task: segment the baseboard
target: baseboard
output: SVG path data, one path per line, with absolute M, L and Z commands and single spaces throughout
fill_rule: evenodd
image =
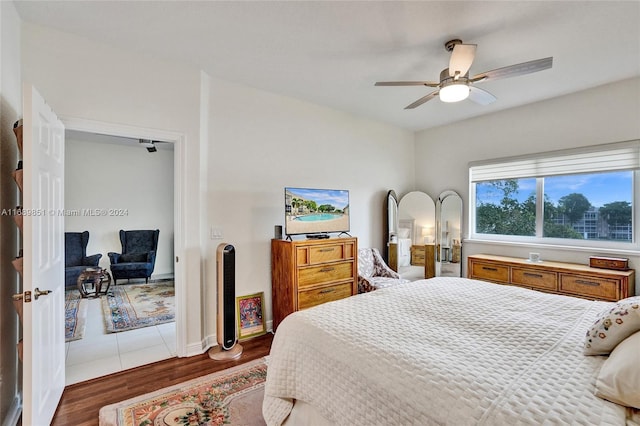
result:
M 2 426 L 15 426 L 19 422 L 22 411 L 22 401 L 20 395 L 16 395 L 11 405 L 5 418 L 3 419 Z
M 208 348 L 206 345 L 206 340 L 205 338 L 202 342 L 196 343 L 187 344 L 186 349 L 186 353 L 185 357 L 188 357 L 200 355 L 204 353 Z
M 201 343 L 193 343 L 187 345 L 187 357 L 199 355 L 205 352 L 210 348 L 218 345 L 217 341 L 216 334 L 212 334 L 207 336 L 203 339 Z M 266 332 L 273 332 L 273 320 L 266 321 Z
M 206 337 L 204 343 L 204 351 L 206 351 L 212 347 L 213 347 L 218 345 L 217 340 L 217 336 L 218 335 L 214 334 Z
M 147 280 L 144 278 L 129 278 L 131 279 L 123 278 L 119 278 L 118 285 L 129 285 L 127 284 L 134 285 L 143 284 L 148 283 L 148 284 L 164 282 L 175 281 L 175 278 L 172 276 L 152 276 Z
M 176 279 L 175 278 L 174 274 L 154 274 L 149 278 L 149 282 L 156 282 L 169 281 L 173 281 Z

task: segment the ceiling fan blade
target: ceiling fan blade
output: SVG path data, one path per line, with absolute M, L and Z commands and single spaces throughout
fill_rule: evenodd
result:
M 483 105 L 487 105 L 492 103 L 496 101 L 496 97 L 490 93 L 484 90 L 470 85 L 469 87 L 470 91 L 468 99 L 478 104 Z
M 374 86 L 417 86 L 438 87 L 440 84 L 436 82 L 422 81 L 390 81 L 388 82 L 376 82 Z
M 468 71 L 474 59 L 477 45 L 473 44 L 456 44 L 453 49 L 449 64 L 449 74 L 452 78 L 457 74 L 460 76 L 464 76 Z
M 425 103 L 435 97 L 439 94 L 439 90 L 430 93 L 414 102 L 406 107 L 404 108 L 407 109 L 412 109 L 417 107 Z
M 473 82 L 483 81 L 491 79 L 492 80 L 500 79 L 518 76 L 541 71 L 552 67 L 553 57 L 546 58 L 530 61 L 493 70 L 481 73 L 469 79 Z

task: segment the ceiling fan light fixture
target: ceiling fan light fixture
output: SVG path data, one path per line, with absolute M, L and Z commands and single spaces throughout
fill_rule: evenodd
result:
M 469 96 L 470 91 L 469 86 L 464 82 L 459 83 L 455 83 L 447 85 L 441 88 L 439 92 L 439 97 L 442 102 L 452 103 L 461 101 L 465 99 Z
M 455 103 L 469 98 L 472 102 L 482 105 L 488 105 L 496 100 L 495 96 L 488 92 L 475 86 L 475 84 L 488 80 L 494 80 L 523 75 L 540 71 L 551 68 L 553 63 L 553 57 L 549 57 L 512 65 L 484 72 L 470 77 L 469 70 L 474 61 L 477 44 L 464 44 L 460 39 L 454 39 L 445 43 L 446 50 L 451 53 L 448 67 L 441 71 L 439 83 L 428 81 L 396 81 L 376 82 L 375 86 L 417 86 L 436 87 L 440 89 L 431 92 L 407 106 L 405 110 L 415 108 L 438 96 L 442 102 Z

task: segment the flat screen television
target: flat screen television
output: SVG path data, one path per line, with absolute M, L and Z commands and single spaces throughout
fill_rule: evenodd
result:
M 349 190 L 343 190 L 285 187 L 285 235 L 292 235 L 306 234 L 308 238 L 325 237 L 330 233 L 347 233 L 350 229 L 349 204 Z

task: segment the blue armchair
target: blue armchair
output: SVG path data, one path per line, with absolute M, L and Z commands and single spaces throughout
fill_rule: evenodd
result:
M 115 285 L 118 279 L 145 278 L 146 284 L 154 269 L 157 249 L 159 230 L 134 230 L 128 231 L 120 230 L 119 234 L 122 247 L 122 253 L 109 252 L 110 266 Z
M 89 256 L 86 255 L 86 250 L 89 238 L 89 231 L 82 232 L 65 232 L 65 289 L 77 289 L 77 280 L 80 274 L 86 269 L 92 267 L 97 267 L 103 254 L 96 254 Z

